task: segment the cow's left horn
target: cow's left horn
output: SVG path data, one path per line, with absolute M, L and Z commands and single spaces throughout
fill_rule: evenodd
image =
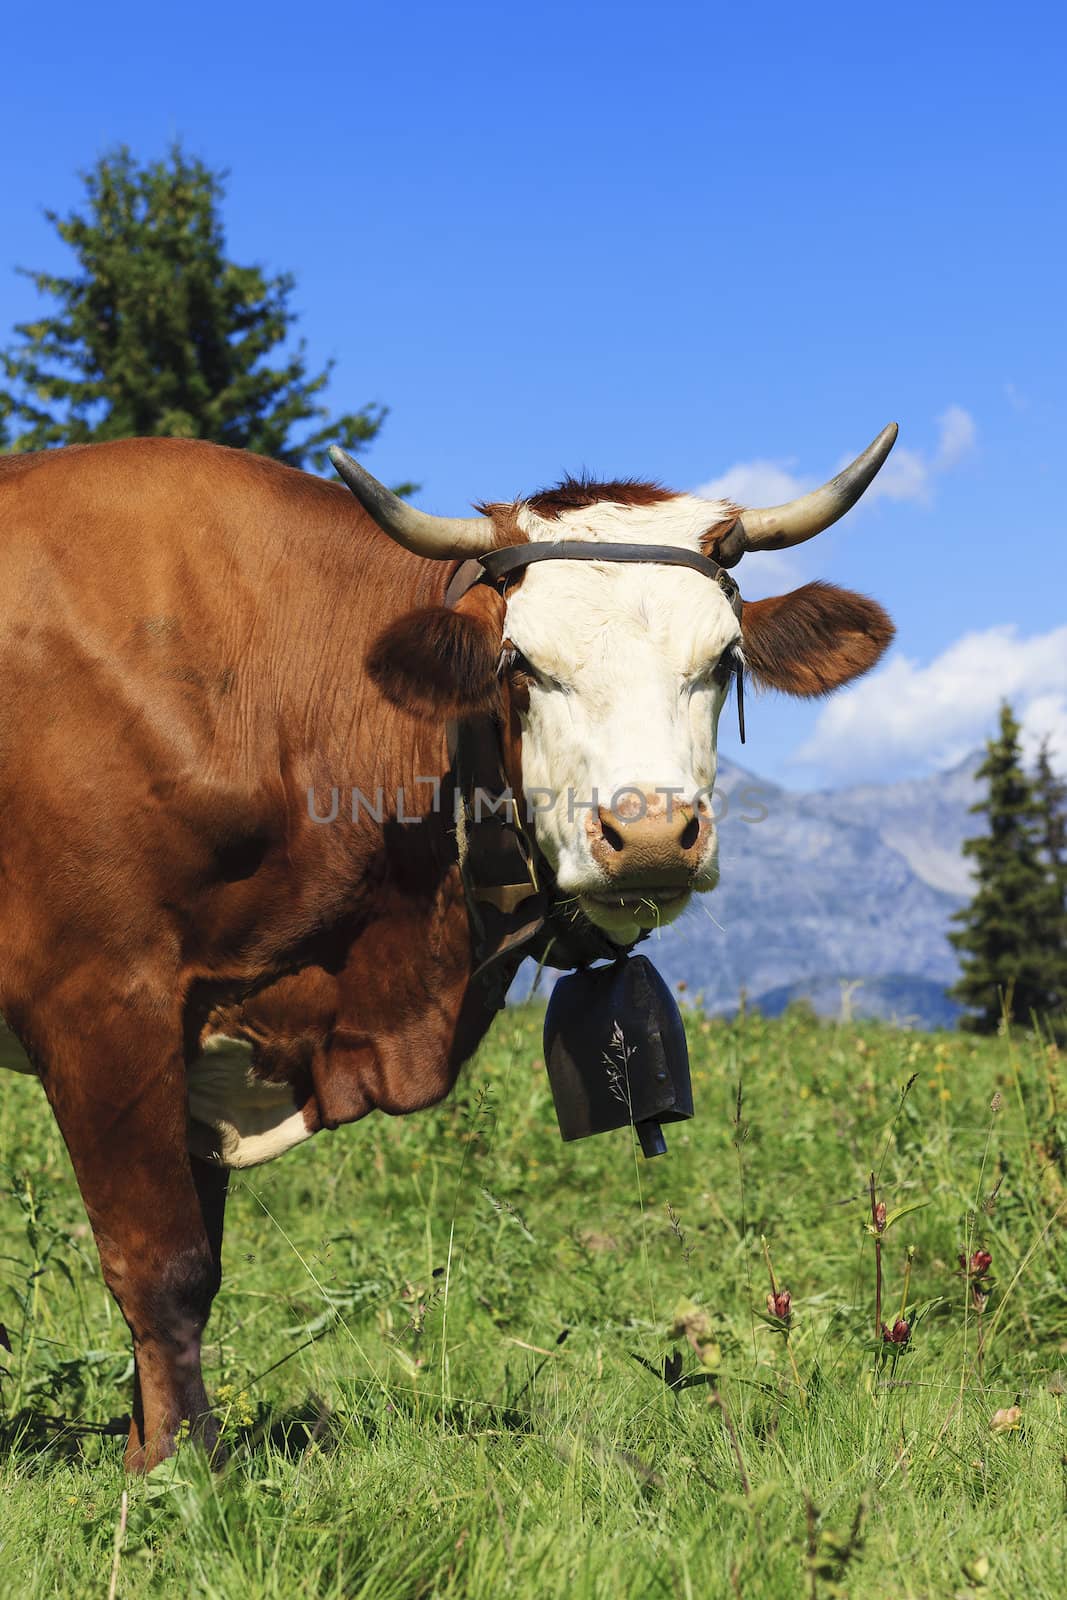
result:
M 863 453 L 825 485 L 785 504 L 769 508 L 745 510 L 724 536 L 714 556 L 721 565 L 732 566 L 748 551 L 784 549 L 803 542 L 824 530 L 846 513 L 864 493 L 885 461 L 897 437 L 898 425 L 888 424 Z
M 359 502 L 388 536 L 413 553 L 434 559 L 439 559 L 484 553 L 494 547 L 495 531 L 493 521 L 489 517 L 461 518 L 440 517 L 421 512 L 407 504 L 378 481 L 339 446 L 331 446 L 328 453 L 335 469 Z

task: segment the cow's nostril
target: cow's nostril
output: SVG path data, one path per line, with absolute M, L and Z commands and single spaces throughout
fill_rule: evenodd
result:
M 693 815 L 688 821 L 679 838 L 680 847 L 684 851 L 688 851 L 697 843 L 700 832 L 700 823 L 697 816 Z
M 625 841 L 620 832 L 605 821 L 602 815 L 600 820 L 602 835 L 611 848 L 617 852 L 621 852 L 625 846 Z

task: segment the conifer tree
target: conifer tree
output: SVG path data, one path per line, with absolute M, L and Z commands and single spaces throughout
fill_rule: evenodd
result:
M 10 388 L 0 390 L 0 446 L 21 451 L 130 436 L 164 435 L 208 439 L 272 456 L 291 465 L 322 464 L 329 443 L 356 450 L 377 434 L 386 412 L 375 405 L 331 419 L 323 400 L 332 365 L 309 374 L 304 345 L 287 346 L 297 316 L 289 304 L 294 281 L 288 273 L 269 277 L 257 266 L 239 266 L 228 258 L 220 213 L 224 177 L 175 146 L 165 159 L 140 166 L 125 146 L 103 157 L 84 177 L 85 203 L 65 218 L 51 210 L 45 214 L 77 259 L 71 276 L 32 271 L 27 274 L 55 309 L 16 328 L 18 342 L 0 356 Z
M 1054 959 L 1057 975 L 1055 986 L 1060 997 L 1060 1015 L 1053 1018 L 1053 1031 L 1060 1036 L 1067 1036 L 1067 781 L 1059 776 L 1052 765 L 1049 740 L 1046 736 L 1039 749 L 1034 779 L 1035 793 L 1038 808 L 1039 842 L 1046 868 L 1050 872 L 1058 899 L 1059 911 L 1058 938 L 1054 946 Z
M 1046 860 L 1061 886 L 1061 891 L 1067 898 L 1067 782 L 1057 774 L 1052 765 L 1049 739 L 1047 735 L 1039 747 L 1034 782 L 1039 814 L 1040 843 Z
M 975 861 L 975 893 L 970 905 L 954 915 L 960 926 L 949 938 L 963 956 L 961 976 L 951 992 L 966 1008 L 961 1025 L 976 1032 L 995 1033 L 1003 1016 L 1028 1026 L 1032 1018 L 1055 1027 L 1061 1022 L 1064 999 L 1061 950 L 1063 914 L 1061 893 L 1042 855 L 1040 810 L 1033 785 L 1022 767 L 1019 740 L 1019 725 L 1007 703 L 1001 706 L 999 736 L 988 741 L 986 757 L 975 776 L 988 784 L 987 794 L 971 810 L 988 818 L 987 832 L 964 843 L 964 852 Z

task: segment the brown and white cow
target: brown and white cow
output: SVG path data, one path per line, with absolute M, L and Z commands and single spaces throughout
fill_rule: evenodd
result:
M 543 795 L 532 825 L 545 868 L 590 924 L 624 947 L 651 921 L 666 922 L 717 879 L 715 828 L 701 794 L 715 781 L 715 733 L 732 653 L 741 649 L 753 680 L 794 695 L 823 695 L 871 667 L 893 635 L 888 617 L 873 601 L 819 583 L 738 609 L 719 585 L 687 567 L 551 559 L 500 586 L 480 584 L 447 609 L 444 590 L 464 557 L 524 541 L 637 542 L 703 552 L 730 566 L 744 550 L 793 544 L 833 522 L 865 489 L 894 441 L 891 428 L 837 480 L 792 505 L 755 513 L 634 482 L 575 483 L 462 520 L 430 518 L 401 503 L 344 457 L 345 488 L 253 456 L 198 442 L 138 439 L 0 460 L 0 1008 L 39 1074 L 71 1155 L 109 1285 L 131 1330 L 138 1373 L 126 1463 L 146 1469 L 169 1452 L 184 1418 L 211 1444 L 215 1436 L 200 1370 L 200 1338 L 218 1282 L 227 1172 L 376 1109 L 407 1113 L 443 1098 L 489 1026 L 496 1004 L 472 975 L 472 936 L 457 861 L 445 723 L 477 714 L 497 718 L 508 777 Z M 346 809 L 352 789 L 385 796 L 385 813 Z M 250 1063 L 207 1047 L 222 1034 L 251 1046 Z M 336 787 L 346 803 L 334 823 L 314 815 Z M 609 802 L 623 788 L 649 798 L 638 814 Z

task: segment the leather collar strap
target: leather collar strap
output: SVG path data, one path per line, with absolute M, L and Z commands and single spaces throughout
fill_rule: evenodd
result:
M 741 615 L 742 602 L 737 584 L 725 569 L 709 557 L 697 552 L 674 546 L 569 540 L 528 543 L 506 546 L 476 558 L 490 581 L 497 582 L 530 565 L 553 559 L 686 566 L 717 583 L 722 588 L 737 616 Z

